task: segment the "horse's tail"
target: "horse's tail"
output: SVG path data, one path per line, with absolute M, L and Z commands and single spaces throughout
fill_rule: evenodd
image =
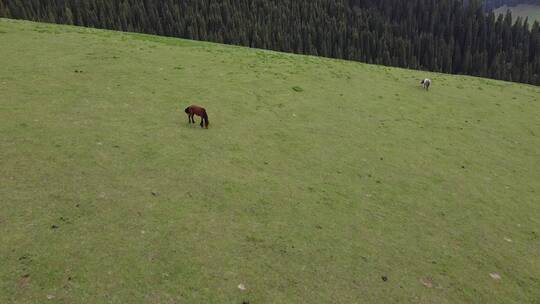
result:
M 203 116 L 202 116 L 205 123 L 206 128 L 208 128 L 209 122 L 208 116 L 206 110 L 203 110 Z

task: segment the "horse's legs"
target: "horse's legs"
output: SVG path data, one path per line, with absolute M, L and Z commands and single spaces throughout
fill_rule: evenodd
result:
M 202 129 L 203 127 L 203 118 L 201 115 L 201 120 L 200 125 Z
M 194 118 L 194 114 L 190 114 L 189 119 L 190 117 L 190 123 L 195 123 Z

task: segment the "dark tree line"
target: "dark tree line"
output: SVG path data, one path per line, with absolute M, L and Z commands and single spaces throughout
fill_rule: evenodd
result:
M 492 13 L 485 13 L 483 3 L 478 0 L 469 0 L 466 5 L 462 0 L 312 0 L 308 1 L 290 0 L 48 0 L 0 0 L 0 16 L 19 19 L 68 24 L 170 36 L 329 57 L 353 60 L 371 63 L 457 74 L 465 74 L 540 85 L 540 25 L 536 21 L 531 27 L 529 21 L 518 18 L 514 21 L 510 13 L 497 16 Z

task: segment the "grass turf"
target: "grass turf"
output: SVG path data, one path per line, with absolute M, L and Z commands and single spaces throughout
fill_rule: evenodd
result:
M 16 21 L 0 19 L 0 263 L 0 303 L 360 303 L 364 302 L 459 303 L 532 303 L 540 298 L 540 169 L 539 87 L 476 78 L 445 75 L 176 39 Z M 207 107 L 211 123 L 208 131 L 188 124 L 183 109 L 192 102 Z M 430 92 L 421 91 L 419 81 L 426 76 L 434 80 Z

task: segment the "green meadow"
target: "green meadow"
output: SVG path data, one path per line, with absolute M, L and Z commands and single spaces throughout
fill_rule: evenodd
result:
M 177 39 L 0 19 L 0 303 L 539 303 L 540 292 L 540 87 L 470 77 L 447 75 Z M 208 130 L 189 124 L 183 109 L 192 103 L 206 107 L 211 122 Z M 427 76 L 434 81 L 429 93 L 421 89 L 419 81 Z

